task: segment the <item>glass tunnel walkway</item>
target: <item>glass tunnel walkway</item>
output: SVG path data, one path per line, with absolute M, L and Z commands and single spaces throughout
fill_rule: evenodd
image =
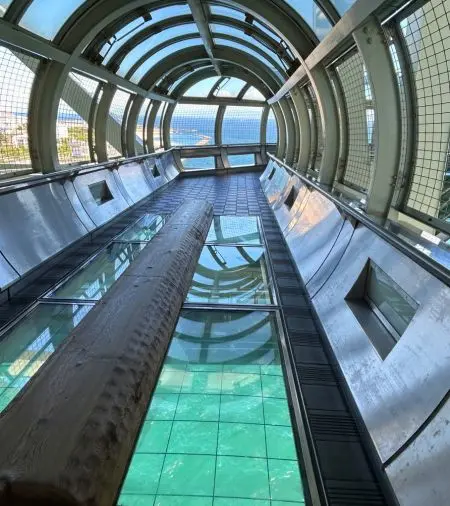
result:
M 305 504 L 287 400 L 279 347 L 280 332 L 258 217 L 221 217 L 214 219 L 181 314 L 126 477 L 118 503 L 122 506 L 228 506 L 284 506 Z

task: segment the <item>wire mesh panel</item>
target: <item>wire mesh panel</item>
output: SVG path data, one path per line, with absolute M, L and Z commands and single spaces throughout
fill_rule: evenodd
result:
M 222 144 L 258 144 L 262 141 L 260 140 L 261 130 L 261 123 L 263 107 L 227 106 L 223 120 L 222 135 Z
M 178 104 L 173 114 L 170 131 L 171 146 L 194 146 L 215 145 L 215 125 L 218 106 L 210 105 Z
M 96 81 L 76 73 L 71 72 L 66 81 L 59 104 L 57 117 L 56 130 L 56 140 L 59 163 L 62 165 L 87 162 L 91 161 L 89 146 L 89 118 L 93 99 L 99 83 Z
M 416 157 L 407 205 L 411 208 L 431 216 L 446 220 L 450 219 L 450 179 L 449 156 L 450 106 L 450 92 L 449 85 L 450 75 L 448 63 L 450 56 L 450 35 L 449 24 L 450 0 L 432 0 L 416 11 L 401 22 L 401 29 L 410 58 L 417 99 L 416 107 L 417 137 L 417 146 Z
M 269 144 L 277 144 L 278 142 L 278 127 L 275 115 L 272 108 L 271 107 L 268 117 L 267 122 L 266 139 L 266 143 Z
M 146 150 L 145 148 L 146 140 L 146 125 L 145 125 L 147 114 L 150 104 L 150 99 L 145 99 L 141 107 L 137 120 L 136 132 L 135 143 L 135 151 L 137 155 L 145 154 Z
M 372 93 L 362 57 L 358 51 L 336 66 L 336 70 L 341 82 L 345 100 L 348 119 L 348 156 L 344 176 L 344 183 L 366 192 L 369 187 L 371 176 L 371 169 L 374 157 L 375 142 L 374 135 L 375 114 Z
M 114 95 L 110 108 L 106 126 L 107 152 L 108 158 L 113 158 L 122 156 L 123 152 L 122 145 L 122 123 L 123 123 L 126 106 L 131 95 L 123 90 L 117 89 Z
M 0 46 L 0 175 L 14 175 L 31 169 L 31 162 L 29 149 L 28 126 L 28 116 L 30 96 L 39 60 L 33 57 Z

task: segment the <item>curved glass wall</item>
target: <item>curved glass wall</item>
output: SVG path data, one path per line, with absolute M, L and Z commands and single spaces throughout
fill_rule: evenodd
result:
M 211 77 L 206 79 L 205 79 L 198 82 L 189 88 L 184 94 L 185 97 L 201 97 L 206 98 L 217 83 L 220 78 L 218 77 Z
M 194 39 L 181 41 L 173 44 L 162 49 L 152 56 L 147 59 L 134 73 L 131 77 L 131 82 L 137 83 L 156 65 L 162 60 L 178 51 L 188 48 L 188 47 L 199 46 L 199 47 L 203 45 L 201 38 L 196 38 Z
M 266 137 L 266 143 L 271 143 L 275 144 L 278 143 L 278 127 L 275 115 L 272 109 L 270 109 L 267 122 Z
M 54 2 L 54 0 L 34 0 L 25 12 L 20 21 L 19 25 L 26 29 L 31 31 L 44 38 L 52 40 L 64 24 L 75 11 L 79 7 L 86 1 L 84 0 L 67 0 Z
M 172 119 L 170 129 L 170 134 L 171 146 L 202 146 L 215 144 L 215 126 L 218 106 L 212 105 L 204 105 L 178 104 L 175 109 Z
M 221 97 L 236 98 L 240 93 L 246 84 L 243 80 L 235 78 L 227 78 L 221 82 L 218 87 L 214 92 L 214 96 Z
M 153 35 L 130 50 L 122 61 L 117 74 L 124 77 L 132 67 L 137 63 L 139 59 L 143 57 L 154 48 L 160 44 L 165 43 L 178 36 L 198 33 L 197 26 L 192 23 L 169 28 Z
M 141 18 L 136 19 L 125 26 L 112 37 L 108 41 L 103 47 L 100 54 L 106 55 L 103 63 L 107 64 L 109 61 L 126 42 L 139 32 L 161 21 L 179 16 L 192 14 L 187 5 L 174 5 L 150 11 L 152 19 L 149 21 L 145 21 Z

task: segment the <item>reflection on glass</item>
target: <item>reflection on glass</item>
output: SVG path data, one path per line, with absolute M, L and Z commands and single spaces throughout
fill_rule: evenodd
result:
M 418 304 L 396 283 L 382 270 L 372 262 L 370 262 L 366 288 L 366 295 L 381 313 L 382 315 L 398 334 L 399 338 L 403 334 L 406 329 L 413 318 L 418 308 Z
M 0 342 L 0 413 L 11 402 L 40 368 L 50 357 L 56 349 L 94 306 L 71 304 L 60 305 L 56 304 L 40 304 L 3 335 Z
M 203 248 L 186 301 L 190 303 L 248 304 L 272 304 L 267 275 L 263 248 L 237 246 L 239 247 L 215 246 L 210 245 Z
M 112 285 L 125 271 L 146 245 L 145 243 L 136 244 L 116 243 L 112 243 L 89 263 L 64 283 L 61 287 L 57 289 L 49 296 L 53 298 L 85 300 L 98 300 L 102 298 Z
M 278 346 L 278 333 L 274 314 L 260 311 L 226 311 L 184 310 L 181 314 L 167 357 L 142 428 L 118 502 L 120 506 L 143 505 L 207 505 L 228 506 L 232 504 L 289 505 L 304 505 L 304 496 L 295 446 Z
M 237 244 L 258 245 L 262 244 L 259 225 L 259 221 L 257 217 L 216 216 L 215 216 L 206 240 L 207 243 L 226 244 Z
M 158 215 L 146 214 L 133 225 L 116 238 L 117 241 L 132 242 L 149 242 L 165 224 L 170 216 L 164 215 Z

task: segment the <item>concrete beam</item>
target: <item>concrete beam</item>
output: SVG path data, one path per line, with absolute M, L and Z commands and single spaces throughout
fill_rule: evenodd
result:
M 187 2 L 191 11 L 204 45 L 207 53 L 216 72 L 218 76 L 222 75 L 221 71 L 220 66 L 214 55 L 214 43 L 211 34 L 207 18 L 205 14 L 201 0 L 187 0 Z
M 13 505 L 80 506 L 89 504 L 103 506 L 113 504 L 126 472 L 140 427 L 146 413 L 174 330 L 212 220 L 213 208 L 208 202 L 191 200 L 184 203 L 105 296 L 90 312 L 41 371 L 30 382 L 19 398 L 4 411 L 0 420 L 0 477 L 0 503 Z

